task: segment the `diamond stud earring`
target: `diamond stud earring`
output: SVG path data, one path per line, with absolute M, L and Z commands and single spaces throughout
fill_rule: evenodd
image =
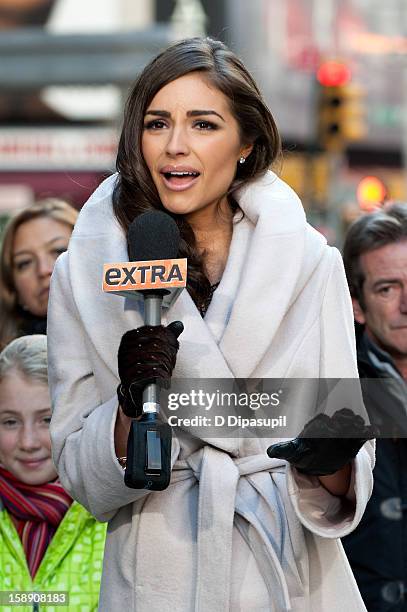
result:
M 240 165 L 241 164 L 245 163 L 246 159 L 245 157 L 241 156 L 239 160 Z

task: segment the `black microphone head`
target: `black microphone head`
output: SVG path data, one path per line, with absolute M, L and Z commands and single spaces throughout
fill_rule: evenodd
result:
M 128 248 L 130 261 L 146 261 L 177 258 L 178 254 L 180 239 L 180 233 L 176 222 L 167 214 L 161 211 L 155 210 L 151 210 L 143 213 L 136 217 L 129 226 L 128 235 Z

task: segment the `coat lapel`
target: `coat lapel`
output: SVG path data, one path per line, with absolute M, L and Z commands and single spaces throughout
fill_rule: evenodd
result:
M 122 229 L 114 216 L 111 198 L 116 176 L 114 175 L 105 180 L 94 193 L 81 211 L 72 236 L 69 248 L 69 265 L 73 296 L 86 336 L 86 340 L 94 346 L 89 348 L 89 355 L 100 367 L 103 363 L 103 375 L 100 379 L 106 382 L 106 394 L 114 389 L 118 379 L 117 366 L 117 351 L 122 335 L 128 330 L 143 325 L 142 303 L 119 296 L 106 294 L 102 290 L 103 264 L 128 260 L 126 240 Z M 110 393 L 105 399 L 112 397 Z
M 188 292 L 184 290 L 178 299 L 168 311 L 164 312 L 163 323 L 166 324 L 175 320 L 182 320 L 185 329 L 180 337 L 180 350 L 178 354 L 174 376 L 178 378 L 232 378 L 233 374 L 224 358 L 210 329 L 201 316 Z
M 228 323 L 221 339 L 219 347 L 234 374 L 238 378 L 246 378 L 254 375 L 257 367 L 267 352 L 272 350 L 273 339 L 287 312 L 295 300 L 321 256 L 325 241 L 321 235 L 312 233 L 314 237 L 313 251 L 309 252 L 307 225 L 304 212 L 300 201 L 294 192 L 270 171 L 264 177 L 241 192 L 238 199 L 240 206 L 250 221 L 253 228 L 249 246 L 245 254 L 242 269 L 234 273 L 239 275 L 238 287 Z M 309 259 L 305 260 L 305 250 Z

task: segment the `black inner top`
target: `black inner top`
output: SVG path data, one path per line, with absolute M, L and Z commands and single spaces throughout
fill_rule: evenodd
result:
M 204 317 L 208 309 L 212 299 L 214 293 L 220 283 L 220 280 L 218 283 L 211 285 L 209 294 L 206 299 L 204 299 L 201 303 L 197 305 L 199 311 L 202 317 Z

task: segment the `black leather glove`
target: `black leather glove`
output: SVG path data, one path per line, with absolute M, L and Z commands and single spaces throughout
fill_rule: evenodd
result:
M 268 457 L 285 459 L 303 473 L 308 475 L 319 476 L 330 475 L 342 468 L 355 457 L 360 449 L 366 441 L 375 437 L 375 431 L 373 426 L 365 425 L 364 421 L 361 416 L 355 414 L 349 408 L 344 408 L 335 412 L 332 418 L 325 414 L 319 414 L 307 423 L 297 438 L 287 442 L 274 444 L 267 449 Z
M 182 322 L 176 321 L 166 326 L 145 326 L 126 332 L 121 340 L 118 352 L 118 370 L 121 383 L 117 390 L 120 405 L 127 416 L 135 418 L 141 415 L 143 402 L 142 397 L 144 388 L 151 383 L 155 383 L 164 388 L 169 388 L 172 372 L 175 366 L 179 344 L 177 339 L 184 329 Z

